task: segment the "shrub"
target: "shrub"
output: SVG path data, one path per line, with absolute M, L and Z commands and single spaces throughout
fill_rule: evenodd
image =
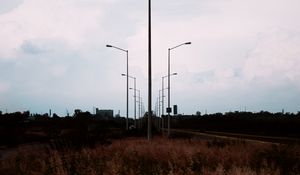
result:
M 18 154 L 10 156 L 0 162 L 0 174 L 43 174 L 48 175 L 81 174 L 85 175 L 102 174 L 117 174 L 132 175 L 139 174 L 143 175 L 162 174 L 178 175 L 215 174 L 231 174 L 235 175 L 244 174 L 248 175 L 257 174 L 300 174 L 300 149 L 299 145 L 273 145 L 265 143 L 251 143 L 235 141 L 214 140 L 210 141 L 204 141 L 192 139 L 176 139 L 156 138 L 149 142 L 145 139 L 137 138 L 129 138 L 121 140 L 115 140 L 109 145 L 97 145 L 93 148 L 89 147 L 84 147 L 80 149 L 71 149 L 57 150 L 48 146 L 37 147 L 33 145 L 25 147 L 21 145 L 18 150 Z

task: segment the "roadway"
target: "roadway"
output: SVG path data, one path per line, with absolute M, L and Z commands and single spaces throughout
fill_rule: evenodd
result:
M 171 135 L 178 134 L 183 134 L 206 140 L 217 139 L 235 140 L 260 143 L 265 143 L 284 144 L 300 144 L 300 140 L 299 138 L 281 137 L 272 136 L 258 135 L 245 134 L 235 133 L 224 132 L 210 131 L 199 131 L 195 130 L 179 129 L 171 129 Z

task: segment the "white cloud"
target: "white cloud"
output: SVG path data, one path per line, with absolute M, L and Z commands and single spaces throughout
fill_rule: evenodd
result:
M 102 11 L 98 8 L 100 4 L 90 3 L 94 1 L 84 3 L 80 0 L 74 1 L 67 0 L 65 1 L 55 0 L 51 1 L 43 0 L 26 0 L 26 1 L 15 9 L 15 10 L 0 16 L 0 25 L 2 26 L 0 29 L 0 38 L 2 38 L 0 42 L 0 58 L 8 58 L 17 56 L 17 51 L 26 40 L 41 39 L 51 39 L 55 38 L 61 40 L 63 40 L 71 46 L 77 49 L 80 48 L 87 38 L 91 36 L 99 28 L 99 24 L 101 21 L 102 15 Z
M 216 111 L 224 111 L 244 103 L 249 99 L 248 105 L 259 104 L 264 107 L 273 101 L 279 101 L 276 108 L 284 103 L 293 105 L 289 101 L 294 100 L 293 104 L 300 104 L 299 100 L 295 100 L 291 97 L 299 94 L 299 81 L 299 41 L 300 25 L 298 21 L 300 1 L 296 0 L 262 0 L 243 1 L 235 0 L 202 0 L 183 0 L 173 1 L 169 0 L 161 2 L 152 2 L 152 52 L 153 99 L 161 86 L 161 77 L 167 74 L 167 48 L 191 40 L 192 45 L 182 47 L 171 51 L 171 72 L 177 72 L 178 76 L 172 78 L 172 101 L 186 105 L 180 111 L 187 113 L 196 112 L 198 103 Z M 2 92 L 9 101 L 11 105 L 24 103 L 39 108 L 48 108 L 52 103 L 59 107 L 68 104 L 73 107 L 83 105 L 85 109 L 93 105 L 112 107 L 124 111 L 125 101 L 124 79 L 119 75 L 126 72 L 125 59 L 125 54 L 105 47 L 105 44 L 112 44 L 129 50 L 129 68 L 130 74 L 137 77 L 138 86 L 145 98 L 147 93 L 148 53 L 147 2 L 131 0 L 126 1 L 120 0 L 27 0 L 22 2 L 16 1 L 0 1 L 7 3 L 5 7 L 0 5 L 0 68 L 1 80 L 6 81 L 7 85 L 2 85 Z M 276 93 L 278 98 L 270 98 L 269 92 Z M 249 98 L 249 94 L 255 94 Z M 41 103 L 42 99 L 48 99 Z
M 204 104 L 211 107 L 218 106 L 221 111 L 241 105 L 246 105 L 255 108 L 265 105 L 267 110 L 273 110 L 285 104 L 290 104 L 293 98 L 284 92 L 299 82 L 299 71 L 298 37 L 296 33 L 300 32 L 300 25 L 297 18 L 299 14 L 299 1 L 292 0 L 286 1 L 281 0 L 275 2 L 270 0 L 258 1 L 240 1 L 236 0 L 228 1 L 218 1 L 184 2 L 186 6 L 193 4 L 189 8 L 185 8 L 188 14 L 192 11 L 191 16 L 185 14 L 180 10 L 169 11 L 165 9 L 168 3 L 172 4 L 172 8 L 176 8 L 176 3 L 167 2 L 160 4 L 160 12 L 154 12 L 152 27 L 153 41 L 152 66 L 154 78 L 154 90 L 160 88 L 161 76 L 167 74 L 167 48 L 191 40 L 192 45 L 172 51 L 171 60 L 171 72 L 178 72 L 178 76 L 172 79 L 173 88 L 171 92 L 181 96 L 180 102 L 187 105 L 182 110 L 191 111 L 191 101 Z M 144 74 L 147 75 L 147 22 L 145 18 L 143 27 L 139 26 L 137 32 L 128 41 L 130 50 L 134 51 L 136 59 L 133 64 L 142 65 Z M 298 90 L 292 89 L 289 93 L 298 94 Z M 208 75 L 201 75 L 201 72 L 212 72 Z M 270 98 L 275 95 L 269 92 L 277 93 L 277 98 Z M 275 107 L 266 107 L 273 102 Z M 274 32 L 278 27 L 282 31 Z M 250 99 L 248 94 L 253 94 Z M 288 31 L 294 31 L 293 35 Z M 136 58 L 144 58 L 143 61 Z M 177 98 L 175 94 L 174 103 Z M 265 35 L 263 40 L 261 35 Z M 204 101 L 199 101 L 199 97 Z M 273 101 L 282 101 L 280 103 Z
M 0 15 L 8 12 L 13 10 L 20 5 L 23 1 L 24 0 L 1 0 L 0 3 Z
M 52 72 L 53 76 L 59 77 L 65 75 L 66 71 L 67 71 L 67 67 L 63 65 L 57 65 L 52 67 Z
M 300 32 L 291 32 L 280 29 L 275 29 L 262 34 L 257 43 L 256 47 L 250 52 L 245 64 L 244 73 L 245 77 L 247 81 L 263 81 L 267 84 L 272 86 L 284 83 L 290 83 L 297 86 L 300 90 L 300 51 Z
M 8 91 L 10 86 L 8 86 L 10 85 L 4 82 L 1 82 L 0 80 L 0 93 L 2 93 L 2 94 Z

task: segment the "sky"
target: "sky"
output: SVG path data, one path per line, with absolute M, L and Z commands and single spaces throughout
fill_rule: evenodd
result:
M 192 42 L 192 45 L 184 45 L 171 51 L 171 72 L 179 74 L 171 77 L 171 105 L 178 105 L 178 112 L 182 114 L 208 113 L 235 111 L 245 111 L 258 112 L 262 110 L 273 112 L 300 112 L 300 0 L 172 0 L 156 1 L 152 0 L 152 105 L 154 109 L 162 84 L 162 76 L 167 75 L 168 48 L 187 42 Z M 59 115 L 66 115 L 67 111 L 72 114 L 75 109 L 93 112 L 93 108 L 106 109 L 113 109 L 115 114 L 119 112 L 123 117 L 126 113 L 126 77 L 121 76 L 126 70 L 126 53 L 112 48 L 106 48 L 107 43 L 129 51 L 129 75 L 137 78 L 137 87 L 140 91 L 145 108 L 147 107 L 148 95 L 148 1 L 132 0 L 0 0 L 0 109 L 3 113 L 29 110 L 33 113 L 47 113 L 50 109 Z M 133 118 L 133 91 L 129 93 L 129 115 Z M 131 78 L 129 87 L 133 87 L 133 82 Z

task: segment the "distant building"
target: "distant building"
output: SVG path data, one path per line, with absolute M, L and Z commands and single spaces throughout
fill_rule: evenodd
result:
M 96 109 L 96 118 L 103 119 L 108 119 L 113 118 L 114 114 L 113 116 L 113 110 L 99 110 L 97 107 Z

